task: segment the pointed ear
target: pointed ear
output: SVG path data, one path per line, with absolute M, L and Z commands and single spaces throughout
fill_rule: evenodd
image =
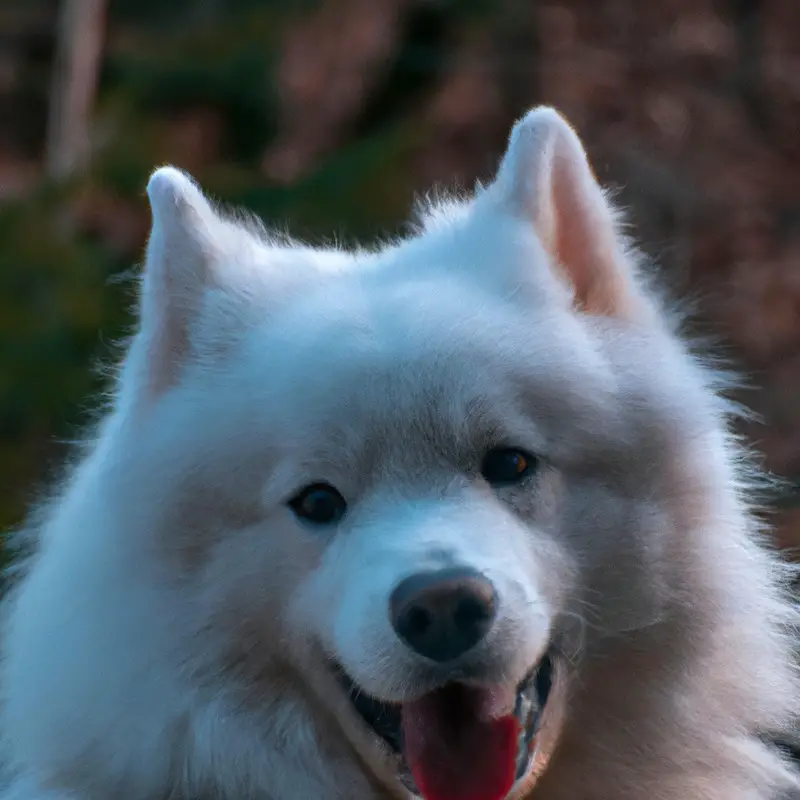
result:
M 494 185 L 502 201 L 512 213 L 530 220 L 539 239 L 557 267 L 573 288 L 576 306 L 585 313 L 635 319 L 651 315 L 650 307 L 636 283 L 634 269 L 616 229 L 614 213 L 593 174 L 580 139 L 563 117 L 552 108 L 540 107 L 531 111 L 515 125 Z
M 152 211 L 152 226 L 141 283 L 138 333 L 123 371 L 121 389 L 135 403 L 156 396 L 172 385 L 190 350 L 192 328 L 203 306 L 207 290 L 218 282 L 220 266 L 228 259 L 234 233 L 232 224 L 220 218 L 191 178 L 173 167 L 161 167 L 153 173 L 146 188 Z M 242 230 L 240 236 L 248 235 Z

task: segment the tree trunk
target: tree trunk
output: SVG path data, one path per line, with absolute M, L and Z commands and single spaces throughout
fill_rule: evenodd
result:
M 62 0 L 57 29 L 57 40 L 50 95 L 45 163 L 46 174 L 52 178 L 64 178 L 87 163 L 90 150 L 90 117 L 96 93 L 105 31 L 106 0 Z

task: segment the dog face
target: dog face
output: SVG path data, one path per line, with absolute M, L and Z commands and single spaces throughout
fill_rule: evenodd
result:
M 222 653 L 255 681 L 267 663 L 286 662 L 325 697 L 364 756 L 385 772 L 387 761 L 412 790 L 441 798 L 446 790 L 462 796 L 471 782 L 485 787 L 475 797 L 504 797 L 531 769 L 535 729 L 559 656 L 584 646 L 586 617 L 608 632 L 648 625 L 662 612 L 660 551 L 672 525 L 666 500 L 677 428 L 702 430 L 703 395 L 687 404 L 685 369 L 639 288 L 579 143 L 562 119 L 544 109 L 518 124 L 496 182 L 448 217 L 430 217 L 417 237 L 381 251 L 357 256 L 271 246 L 237 224 L 220 219 L 186 177 L 165 168 L 149 184 L 155 219 L 143 292 L 142 331 L 121 382 L 131 419 L 150 417 L 161 451 L 177 454 L 162 474 L 148 465 L 148 496 L 161 490 L 172 521 L 162 543 L 192 596 L 196 627 L 213 632 Z M 129 447 L 142 466 L 155 462 L 147 446 Z M 445 746 L 456 726 L 471 732 L 466 742 Z M 465 773 L 463 764 L 476 757 L 491 764 Z
M 135 623 L 146 643 L 106 674 L 120 674 L 119 694 L 148 674 L 158 688 L 173 687 L 159 729 L 167 739 L 176 720 L 206 719 L 196 706 L 213 699 L 213 721 L 182 745 L 194 772 L 220 783 L 219 766 L 252 776 L 252 784 L 231 778 L 241 795 L 264 783 L 277 796 L 296 796 L 298 774 L 321 775 L 311 794 L 367 797 L 366 785 L 333 775 L 331 762 L 367 765 L 368 781 L 393 796 L 423 795 L 427 800 L 499 800 L 529 787 L 561 734 L 576 738 L 610 689 L 583 671 L 581 653 L 615 664 L 612 643 L 672 617 L 681 635 L 661 634 L 665 651 L 653 661 L 682 663 L 696 628 L 708 632 L 725 601 L 702 575 L 702 547 L 691 535 L 709 519 L 736 518 L 720 403 L 698 367 L 677 342 L 642 286 L 576 135 L 556 113 L 539 108 L 517 124 L 496 179 L 471 200 L 430 210 L 414 237 L 373 252 L 321 251 L 270 240 L 251 226 L 219 215 L 190 180 L 170 167 L 155 172 L 148 187 L 154 220 L 141 291 L 140 326 L 122 367 L 113 413 L 83 479 L 82 497 L 97 493 L 116 533 L 71 544 L 96 548 L 72 573 L 135 562 L 137 569 L 113 569 L 116 604 L 89 598 L 97 576 L 69 589 L 69 598 L 87 595 L 82 619 L 103 610 L 102 624 L 130 643 L 131 595 L 161 613 Z M 725 580 L 747 574 L 753 603 L 769 595 L 767 569 L 732 564 Z M 25 681 L 25 640 L 12 632 L 6 678 Z M 23 733 L 31 727 L 14 693 L 5 713 Z M 246 710 L 246 721 L 222 726 L 222 707 Z M 271 748 L 290 757 L 291 768 L 259 762 Z M 641 702 L 631 667 L 627 681 L 611 680 Z M 99 683 L 88 682 L 85 707 L 98 702 Z M 147 730 L 145 688 L 135 731 Z M 41 554 L 41 564 L 58 562 L 54 543 Z M 570 703 L 584 692 L 576 724 Z M 242 731 L 259 730 L 253 744 Z

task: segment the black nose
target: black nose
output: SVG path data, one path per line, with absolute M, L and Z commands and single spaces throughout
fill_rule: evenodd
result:
M 493 584 L 487 578 L 476 571 L 464 568 L 451 568 L 443 570 L 416 574 L 402 581 L 394 590 L 390 599 L 390 617 L 392 625 L 399 637 L 418 654 L 438 662 L 450 661 L 468 651 L 484 638 L 491 626 L 497 611 L 497 596 Z

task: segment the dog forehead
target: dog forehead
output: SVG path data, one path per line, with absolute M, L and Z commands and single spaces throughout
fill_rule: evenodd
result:
M 391 276 L 348 276 L 322 287 L 292 307 L 282 319 L 275 321 L 267 335 L 275 342 L 270 352 L 285 351 L 333 380 L 340 374 L 344 380 L 352 380 L 356 373 L 375 379 L 408 374 L 422 381 L 431 371 L 442 380 L 452 380 L 462 373 L 473 374 L 475 367 L 507 364 L 510 353 L 530 350 L 528 339 L 551 338 L 547 332 L 533 333 L 541 326 L 535 315 L 527 314 L 518 305 L 503 302 L 473 287 L 440 274 L 395 279 Z M 553 347 L 541 347 L 542 356 Z
M 242 389 L 252 398 L 266 396 L 261 409 L 273 420 L 291 420 L 295 430 L 338 429 L 343 422 L 359 427 L 376 425 L 400 431 L 404 420 L 419 431 L 422 419 L 428 428 L 485 429 L 492 426 L 524 425 L 528 410 L 547 417 L 564 416 L 567 427 L 592 412 L 588 407 L 609 391 L 608 379 L 591 346 L 569 314 L 530 309 L 472 286 L 436 275 L 428 277 L 379 280 L 380 290 L 361 279 L 337 279 L 293 305 L 282 318 L 273 318 L 251 341 L 243 369 L 250 384 Z
M 520 338 L 520 324 L 513 313 L 499 313 L 485 299 L 478 301 L 471 293 L 445 281 L 421 280 L 384 285 L 380 292 L 363 291 L 365 286 L 331 285 L 297 305 L 265 333 L 270 342 L 262 351 L 263 361 L 287 379 L 327 386 L 340 397 L 351 387 L 360 391 L 380 385 L 386 391 L 390 385 L 438 386 L 456 392 L 484 372 L 502 364 L 504 347 L 493 344 Z

